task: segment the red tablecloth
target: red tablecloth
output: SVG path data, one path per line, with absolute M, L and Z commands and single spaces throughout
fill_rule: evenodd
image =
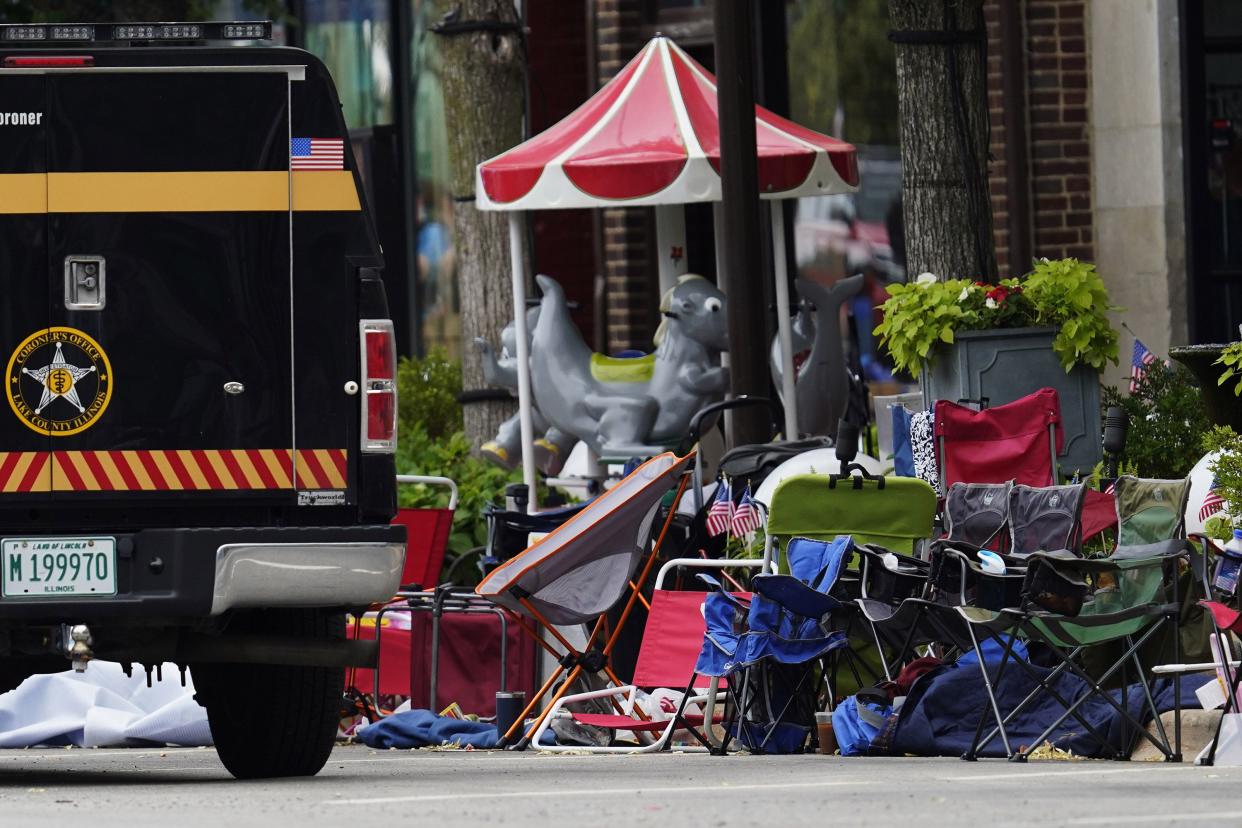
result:
M 487 716 L 495 715 L 495 694 L 500 684 L 500 625 L 496 615 L 447 613 L 441 617 L 438 689 L 434 708 L 437 712 L 453 702 L 458 703 L 464 712 Z M 384 615 L 385 626 L 381 638 L 379 692 L 383 695 L 409 696 L 415 708 L 432 708 L 429 697 L 431 654 L 431 618 L 428 612 L 412 612 L 411 629 L 398 629 L 389 624 L 396 614 L 391 612 Z M 508 627 L 507 690 L 532 694 L 535 688 L 535 645 L 511 617 Z M 354 684 L 364 692 L 375 693 L 373 671 L 358 670 Z M 374 640 L 374 625 L 360 626 L 358 639 Z M 352 624 L 349 631 L 352 638 L 354 632 Z

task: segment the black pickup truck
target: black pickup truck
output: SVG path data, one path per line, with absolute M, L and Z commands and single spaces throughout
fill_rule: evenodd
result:
M 0 404 L 0 691 L 36 672 L 86 668 L 95 657 L 148 669 L 169 661 L 188 668 L 223 762 L 236 777 L 315 774 L 331 752 L 341 702 L 343 669 L 373 660 L 373 648 L 344 638 L 344 612 L 390 597 L 399 585 L 405 530 L 389 525 L 395 509 L 395 343 L 382 282 L 382 259 L 332 80 L 322 63 L 304 51 L 265 45 L 269 24 L 0 25 L 0 359 L 6 359 L 6 404 Z

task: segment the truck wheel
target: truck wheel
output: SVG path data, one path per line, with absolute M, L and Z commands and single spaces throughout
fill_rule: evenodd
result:
M 236 779 L 248 779 L 315 775 L 323 768 L 333 748 L 339 723 L 345 670 L 339 668 L 275 665 L 232 664 L 212 664 L 191 666 L 198 702 L 205 707 L 219 759 Z M 234 618 L 227 632 L 293 636 L 320 639 L 344 639 L 344 614 L 301 609 L 258 611 Z

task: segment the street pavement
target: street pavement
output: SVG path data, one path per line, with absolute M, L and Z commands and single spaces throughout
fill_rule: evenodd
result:
M 814 755 L 713 757 L 703 755 L 591 756 L 443 751 L 376 751 L 360 746 L 340 746 L 320 776 L 310 779 L 243 782 L 232 781 L 210 749 L 37 749 L 0 751 L 0 825 L 73 825 L 180 828 L 289 825 L 352 828 L 397 824 L 518 826 L 587 825 L 920 826 L 1102 826 L 1242 824 L 1241 768 L 1211 768 L 1153 763 L 1040 762 L 1018 765 L 996 760 L 968 763 L 953 759 L 847 759 Z

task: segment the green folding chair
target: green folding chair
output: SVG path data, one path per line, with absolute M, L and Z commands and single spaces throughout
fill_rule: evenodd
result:
M 994 676 L 979 655 L 991 709 L 981 715 L 967 758 L 973 758 L 998 735 L 1010 760 L 1023 761 L 1069 718 L 1073 718 L 1107 750 L 1109 742 L 1077 712 L 1093 696 L 1104 700 L 1171 761 L 1181 761 L 1181 709 L 1174 709 L 1174 740 L 1168 740 L 1139 651 L 1163 631 L 1171 631 L 1174 662 L 1181 660 L 1179 566 L 1192 550 L 1180 536 L 1187 487 L 1184 480 L 1147 480 L 1126 477 L 1118 480 L 1119 547 L 1109 556 L 1086 560 L 1067 550 L 1036 551 L 1028 557 L 1022 588 L 1022 607 L 990 611 L 980 607 L 958 607 L 958 611 L 969 624 L 972 638 L 990 637 L 1005 650 Z M 1065 712 L 1024 749 L 1013 751 L 1004 726 L 1042 694 L 1049 694 Z M 1156 735 L 1149 734 L 1138 717 L 1105 690 L 1114 674 L 1130 674 L 1132 667 L 1143 694 L 1144 710 L 1155 722 Z M 1024 670 L 1039 686 L 1003 715 L 993 690 L 1012 663 Z M 1018 637 L 1043 644 L 1059 663 L 1050 674 L 1042 675 L 1011 651 Z M 1062 698 L 1052 686 L 1059 675 L 1069 672 L 1086 681 L 1091 691 L 1072 701 Z M 1100 670 L 1087 668 L 1087 655 L 1103 653 L 1102 644 L 1116 644 L 1121 655 Z M 984 729 L 989 712 L 997 724 L 985 737 Z M 1181 699 L 1181 681 L 1174 675 L 1174 695 Z M 1127 751 L 1113 758 L 1129 758 Z
M 822 474 L 806 474 L 789 477 L 777 486 L 769 506 L 767 528 L 769 543 L 776 543 L 771 552 L 779 551 L 792 537 L 806 537 L 819 540 L 831 540 L 838 535 L 851 535 L 856 544 L 879 545 L 897 553 L 914 554 L 917 546 L 931 536 L 937 500 L 933 489 L 921 479 L 900 477 L 844 477 Z
M 1118 517 L 1118 548 L 1148 544 L 1181 537 L 1183 533 L 1184 516 L 1190 485 L 1189 478 L 1173 480 L 1165 479 L 1146 479 L 1123 475 L 1117 479 L 1115 485 L 1116 508 Z
M 917 478 L 846 475 L 807 474 L 789 477 L 778 485 L 768 506 L 766 560 L 778 562 L 782 572 L 789 572 L 784 553 L 790 541 L 798 537 L 829 541 L 840 535 L 851 535 L 856 546 L 864 544 L 884 548 L 903 555 L 911 555 L 932 535 L 937 499 L 931 486 Z M 844 663 L 859 689 L 889 676 L 876 631 L 851 601 L 836 622 L 850 637 L 850 643 L 833 662 L 834 670 Z M 838 582 L 849 599 L 861 598 L 860 557 L 855 552 Z M 834 674 L 832 686 L 840 692 L 849 688 L 848 682 L 839 684 Z M 871 680 L 865 680 L 859 668 L 869 674 Z

